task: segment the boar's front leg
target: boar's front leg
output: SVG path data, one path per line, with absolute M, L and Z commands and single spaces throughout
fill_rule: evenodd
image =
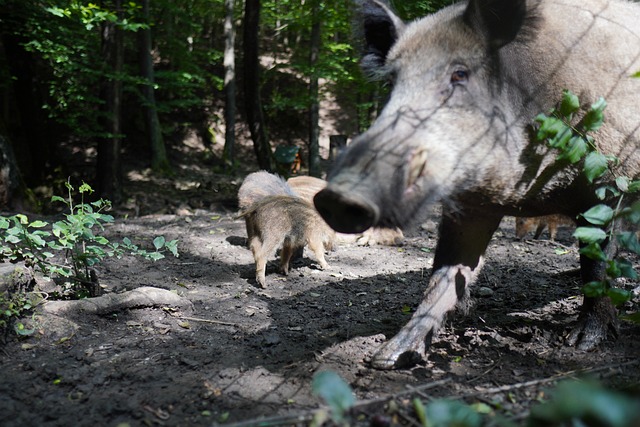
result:
M 378 369 L 388 369 L 408 367 L 425 358 L 432 336 L 436 333 L 446 314 L 454 309 L 458 303 L 462 302 L 468 297 L 468 286 L 472 284 L 482 266 L 484 253 L 493 234 L 500 222 L 502 216 L 491 216 L 472 214 L 449 214 L 445 211 L 440 226 L 438 244 L 436 250 L 432 275 L 423 299 L 410 320 L 394 337 L 383 345 L 372 357 L 371 364 Z

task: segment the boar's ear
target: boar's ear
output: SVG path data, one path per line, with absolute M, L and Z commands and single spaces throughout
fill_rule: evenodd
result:
M 360 12 L 364 35 L 364 50 L 361 65 L 364 71 L 371 75 L 375 75 L 377 69 L 384 65 L 387 54 L 404 27 L 402 20 L 393 13 L 385 4 L 380 1 L 374 0 L 359 0 Z
M 479 32 L 487 38 L 490 47 L 497 49 L 509 43 L 516 37 L 522 26 L 527 13 L 526 0 L 470 0 L 464 13 L 464 20 L 469 26 Z

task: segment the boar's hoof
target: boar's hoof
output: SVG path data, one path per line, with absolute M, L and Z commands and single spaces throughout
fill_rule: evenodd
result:
M 374 368 L 382 370 L 401 369 L 405 369 L 410 368 L 422 362 L 424 359 L 417 351 L 409 350 L 399 354 L 396 359 L 395 356 L 388 358 L 376 353 L 370 361 L 370 365 Z
M 337 231 L 343 233 L 361 233 L 375 224 L 379 217 L 379 209 L 374 205 L 355 194 L 346 194 L 335 191 L 330 188 L 326 188 L 315 195 L 314 202 L 316 208 L 327 224 Z
M 397 335 L 382 346 L 372 357 L 370 361 L 370 365 L 377 369 L 385 370 L 410 368 L 424 361 L 425 359 L 425 353 L 424 346 L 418 345 L 414 342 L 404 344 Z

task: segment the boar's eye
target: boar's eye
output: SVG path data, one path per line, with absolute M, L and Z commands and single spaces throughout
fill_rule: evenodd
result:
M 450 82 L 455 85 L 465 84 L 468 80 L 469 74 L 467 70 L 461 69 L 457 69 L 452 73 Z

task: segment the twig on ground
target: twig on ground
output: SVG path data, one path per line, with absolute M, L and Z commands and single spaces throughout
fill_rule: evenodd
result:
M 193 317 L 183 316 L 175 316 L 174 318 L 182 320 L 186 320 L 193 321 L 208 323 L 221 325 L 237 327 L 237 324 L 221 321 L 210 319 L 197 318 Z
M 553 376 L 546 378 L 534 380 L 491 388 L 480 390 L 477 392 L 456 396 L 455 397 L 459 399 L 470 397 L 474 397 L 480 395 L 493 394 L 510 391 L 522 388 L 529 387 L 552 382 L 577 375 L 578 374 L 597 372 L 627 366 L 632 366 L 640 363 L 640 360 L 632 360 L 632 361 L 616 364 L 593 368 L 573 370 L 557 374 Z

